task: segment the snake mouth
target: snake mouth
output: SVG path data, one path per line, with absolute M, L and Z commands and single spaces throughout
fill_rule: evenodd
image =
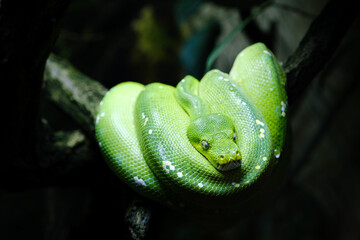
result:
M 223 164 L 217 164 L 216 167 L 219 171 L 229 171 L 234 169 L 240 167 L 241 163 L 241 161 L 239 160 L 232 160 L 228 162 Z

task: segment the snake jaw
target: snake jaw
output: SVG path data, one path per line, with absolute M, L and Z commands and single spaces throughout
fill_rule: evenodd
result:
M 231 160 L 226 163 L 222 164 L 217 164 L 216 167 L 219 171 L 229 171 L 234 169 L 240 167 L 241 163 L 241 161 L 236 159 L 234 160 L 231 159 Z
M 227 154 L 223 153 L 219 155 L 218 155 L 216 163 L 212 165 L 218 170 L 221 171 L 228 171 L 232 170 L 241 166 L 241 158 L 242 160 L 241 154 L 239 150 L 234 150 L 236 151 L 232 151 L 230 155 L 229 151 Z

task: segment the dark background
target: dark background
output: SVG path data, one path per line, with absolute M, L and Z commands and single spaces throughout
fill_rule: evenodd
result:
M 359 143 L 360 90 L 359 80 L 360 46 L 360 19 L 357 17 L 323 69 L 318 73 L 305 92 L 292 106 L 289 120 L 292 131 L 292 154 L 286 183 L 280 192 L 266 207 L 252 216 L 222 226 L 208 228 L 150 202 L 153 213 L 147 238 L 162 239 L 341 239 L 360 239 L 360 168 Z M 52 52 L 69 61 L 79 70 L 109 88 L 122 81 L 137 81 L 145 84 L 156 81 L 174 85 L 187 73 L 201 78 L 204 72 L 206 59 L 215 46 L 258 6 L 263 1 L 221 1 L 217 2 L 180 0 L 176 1 L 124 1 L 76 0 L 71 3 L 62 21 L 60 33 Z M 96 155 L 91 163 L 78 164 L 56 181 L 0 189 L 0 239 L 47 239 L 52 240 L 97 238 L 102 239 L 132 239 L 124 219 L 126 211 L 134 197 L 141 199 L 115 177 L 103 162 L 100 156 Z M 226 46 L 213 66 L 228 72 L 237 53 L 247 45 L 260 41 L 273 50 L 279 61 L 284 62 L 293 53 L 312 22 L 328 1 L 288 0 L 271 6 L 253 21 Z M 58 132 L 79 130 L 79 126 L 46 99 L 41 97 L 40 117 Z

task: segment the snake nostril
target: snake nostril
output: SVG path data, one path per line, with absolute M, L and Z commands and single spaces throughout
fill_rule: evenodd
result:
M 222 154 L 218 156 L 220 157 L 219 158 L 222 160 L 226 157 Z
M 240 151 L 238 149 L 236 152 L 236 159 L 240 159 L 241 157 Z

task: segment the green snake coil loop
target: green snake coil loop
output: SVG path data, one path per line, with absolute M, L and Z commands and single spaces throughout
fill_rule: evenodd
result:
M 284 72 L 271 51 L 263 43 L 256 43 L 239 53 L 229 74 L 216 70 L 211 70 L 199 81 L 189 76 L 183 79 L 176 88 L 160 83 L 153 83 L 146 86 L 133 82 L 120 83 L 109 91 L 100 104 L 96 121 L 96 137 L 105 159 L 110 167 L 122 180 L 139 193 L 154 200 L 176 208 L 195 207 L 201 206 L 205 208 L 224 208 L 241 206 L 248 200 L 260 192 L 263 185 L 267 185 L 283 157 L 287 120 L 287 98 L 285 89 L 286 79 Z M 224 155 L 220 151 L 228 151 L 222 138 L 234 146 L 237 155 L 224 160 Z M 196 119 L 212 115 L 214 120 L 198 120 L 201 129 L 200 135 L 189 127 Z M 212 160 L 206 157 L 209 149 L 223 160 Z M 216 116 L 226 116 L 219 121 Z

